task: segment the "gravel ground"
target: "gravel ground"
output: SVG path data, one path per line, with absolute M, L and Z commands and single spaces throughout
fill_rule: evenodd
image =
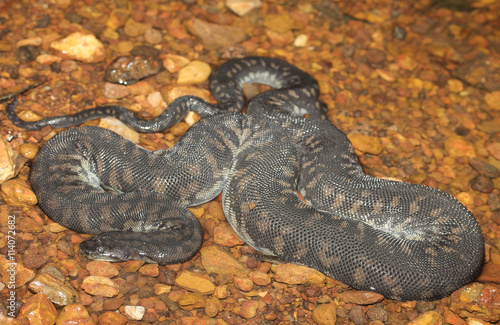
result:
M 47 127 L 39 131 L 27 131 L 13 126 L 0 107 L 0 277 L 0 324 L 310 324 L 481 324 L 498 323 L 500 316 L 500 2 L 492 0 L 406 1 L 239 1 L 195 0 L 174 1 L 78 0 L 24 1 L 0 0 L 0 97 L 41 83 L 19 96 L 18 114 L 25 120 L 72 113 L 101 104 L 120 104 L 144 118 L 158 115 L 177 95 L 193 94 L 213 101 L 208 89 L 208 76 L 228 58 L 255 55 L 279 57 L 312 74 L 320 84 L 322 100 L 329 106 L 328 118 L 348 135 L 367 174 L 428 185 L 452 194 L 471 210 L 483 229 L 486 246 L 485 266 L 479 280 L 441 300 L 430 302 L 403 302 L 388 300 L 377 294 L 357 291 L 308 268 L 287 264 L 274 264 L 254 258 L 254 250 L 243 243 L 226 223 L 219 199 L 191 209 L 206 231 L 202 251 L 187 263 L 165 266 L 132 261 L 124 263 L 92 262 L 78 255 L 78 244 L 90 236 L 69 231 L 47 218 L 39 208 L 29 183 L 30 161 L 50 137 L 62 130 Z M 105 120 L 86 123 L 115 129 L 150 150 L 171 148 L 196 119 L 196 115 L 161 134 L 139 134 Z M 112 83 L 119 72 L 130 85 Z M 125 61 L 112 61 L 126 55 Z

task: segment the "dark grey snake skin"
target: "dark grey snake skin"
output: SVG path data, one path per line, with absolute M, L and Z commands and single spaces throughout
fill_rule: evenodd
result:
M 14 113 L 16 102 L 9 103 L 6 111 L 10 119 L 21 128 L 36 129 L 48 125 L 64 127 L 105 115 L 115 115 L 139 131 L 157 132 L 169 127 L 181 119 L 189 109 L 206 117 L 196 124 L 170 150 L 150 152 L 107 130 L 94 127 L 73 128 L 56 135 L 41 149 L 32 166 L 31 182 L 42 209 L 50 218 L 75 231 L 101 235 L 81 244 L 79 249 L 88 257 L 112 260 L 140 259 L 161 264 L 181 262 L 191 258 L 200 247 L 203 235 L 199 224 L 186 208 L 211 200 L 222 191 L 223 207 L 228 221 L 244 241 L 262 253 L 314 268 L 357 289 L 375 291 L 389 298 L 401 300 L 431 300 L 441 298 L 475 279 L 481 268 L 484 249 L 481 231 L 471 213 L 455 199 L 443 192 L 424 186 L 374 178 L 364 174 L 345 135 L 324 118 L 325 106 L 318 99 L 318 85 L 309 75 L 287 63 L 276 59 L 252 57 L 227 62 L 218 69 L 211 82 L 211 89 L 220 105 L 211 105 L 196 97 L 183 97 L 173 102 L 161 117 L 149 121 L 139 120 L 120 106 L 107 106 L 82 112 L 74 116 L 49 118 L 35 123 L 22 122 Z M 246 82 L 266 83 L 277 89 L 257 96 L 250 103 L 246 114 L 240 113 L 245 103 L 240 86 Z M 307 203 L 297 198 L 297 189 Z

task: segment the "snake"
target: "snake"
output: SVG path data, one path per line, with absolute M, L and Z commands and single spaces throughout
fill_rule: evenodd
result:
M 54 135 L 40 150 L 32 163 L 30 181 L 43 212 L 54 221 L 76 232 L 97 235 L 80 244 L 80 253 L 86 257 L 111 261 L 142 260 L 149 263 L 170 264 L 187 261 L 197 253 L 203 242 L 203 230 L 196 218 L 187 208 L 215 199 L 221 193 L 223 210 L 229 224 L 246 243 L 264 255 L 313 268 L 356 289 L 376 292 L 391 300 L 437 300 L 475 280 L 481 271 L 484 255 L 484 242 L 480 227 L 471 212 L 457 200 L 443 191 L 422 185 L 375 177 L 365 174 L 345 133 L 333 125 L 326 117 L 327 107 L 319 98 L 319 85 L 311 75 L 283 60 L 267 57 L 249 57 L 225 61 L 214 73 L 210 81 L 210 89 L 218 104 L 213 104 L 195 96 L 183 96 L 173 101 L 161 115 L 149 120 L 137 118 L 125 108 L 115 105 L 96 107 L 68 116 L 48 117 L 36 122 L 25 122 L 16 115 L 17 98 L 6 105 L 6 115 L 18 127 L 34 130 L 49 126 L 56 128 L 71 127 L 102 116 L 114 116 L 139 132 L 161 132 L 179 122 L 191 110 L 202 116 L 169 150 L 149 151 L 109 130 L 92 126 L 74 127 Z M 268 84 L 271 89 L 256 96 L 247 103 L 241 87 L 246 83 Z

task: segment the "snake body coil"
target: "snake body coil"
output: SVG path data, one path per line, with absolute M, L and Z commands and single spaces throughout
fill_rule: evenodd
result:
M 277 59 L 253 57 L 228 61 L 213 76 L 210 88 L 220 105 L 214 105 L 192 96 L 180 97 L 158 118 L 148 121 L 138 119 L 120 106 L 107 106 L 85 111 L 73 116 L 49 118 L 32 123 L 22 121 L 14 113 L 15 101 L 7 106 L 7 115 L 18 126 L 35 130 L 44 126 L 65 127 L 105 115 L 117 116 L 138 131 L 157 132 L 172 126 L 191 109 L 206 117 L 196 124 L 169 150 L 152 152 L 145 150 L 110 131 L 94 127 L 73 128 L 54 136 L 40 151 L 33 164 L 31 182 L 42 209 L 50 218 L 75 231 L 99 235 L 80 245 L 81 252 L 93 258 L 116 260 L 138 259 L 165 264 L 188 260 L 198 251 L 203 237 L 202 228 L 186 208 L 214 199 L 222 190 L 223 208 L 229 223 L 245 242 L 264 254 L 311 267 L 358 289 L 375 291 L 389 298 L 403 300 L 431 300 L 443 297 L 476 278 L 482 266 L 484 246 L 480 228 L 468 210 L 448 194 L 425 186 L 374 178 L 364 174 L 345 135 L 325 119 L 325 105 L 318 100 L 318 87 L 313 78 L 290 64 Z M 246 114 L 240 113 L 245 103 L 240 88 L 246 81 L 268 84 L 276 89 L 259 95 L 250 101 Z M 308 204 L 298 199 L 297 189 Z

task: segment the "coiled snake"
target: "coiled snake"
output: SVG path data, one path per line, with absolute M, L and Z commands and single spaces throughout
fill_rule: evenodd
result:
M 262 253 L 314 268 L 355 288 L 378 292 L 389 298 L 401 300 L 429 300 L 441 298 L 476 278 L 481 268 L 484 248 L 481 231 L 471 213 L 461 204 L 446 193 L 424 186 L 375 178 L 364 174 L 345 135 L 325 119 L 325 105 L 318 100 L 318 85 L 310 75 L 283 61 L 271 58 L 252 57 L 227 61 L 214 74 L 209 88 L 220 104 L 214 105 L 192 96 L 181 97 L 173 102 L 162 115 L 152 120 L 137 119 L 127 110 L 118 106 L 99 107 L 73 115 L 48 118 L 38 122 L 23 122 L 14 112 L 17 101 L 10 102 L 6 110 L 8 117 L 19 127 L 36 130 L 48 125 L 58 128 L 72 126 L 97 117 L 109 115 L 117 117 L 139 132 L 159 132 L 175 124 L 191 109 L 205 118 L 193 126 L 170 150 L 150 152 L 110 131 L 95 127 L 79 127 L 62 132 L 55 136 L 41 149 L 32 166 L 31 183 L 43 210 L 51 219 L 77 232 L 99 235 L 79 245 L 81 252 L 89 257 L 111 260 L 139 259 L 162 264 L 182 262 L 191 258 L 201 246 L 203 233 L 195 217 L 185 208 L 212 200 L 222 191 L 223 209 L 230 224 L 245 242 Z M 260 94 L 250 101 L 245 114 L 241 113 L 244 103 L 241 86 L 249 81 L 267 84 L 276 89 Z M 307 203 L 298 198 L 297 189 Z

